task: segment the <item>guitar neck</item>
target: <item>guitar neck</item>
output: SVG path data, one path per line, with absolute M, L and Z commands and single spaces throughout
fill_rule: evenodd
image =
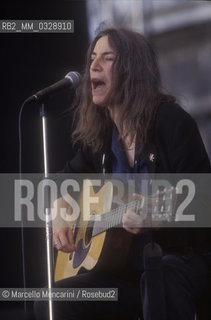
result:
M 175 195 L 175 188 L 170 188 L 172 189 L 162 192 L 158 193 L 149 197 L 142 196 L 141 200 L 135 200 L 126 204 L 122 205 L 119 207 L 109 212 L 104 213 L 98 216 L 99 219 L 94 218 L 94 224 L 93 228 L 92 237 L 107 230 L 114 227 L 122 225 L 122 220 L 123 216 L 127 211 L 129 209 L 134 209 L 135 212 L 142 217 L 143 221 L 147 216 L 148 220 L 148 227 L 152 227 L 152 221 L 161 222 L 168 222 L 174 220 L 174 210 L 176 198 Z
M 109 212 L 104 213 L 101 215 L 99 217 L 100 220 L 95 220 L 94 223 L 93 231 L 92 235 L 94 236 L 107 230 L 117 226 L 122 225 L 122 220 L 123 216 L 129 208 L 133 208 L 135 209 L 140 207 L 140 200 L 135 200 L 127 204 L 125 204 Z

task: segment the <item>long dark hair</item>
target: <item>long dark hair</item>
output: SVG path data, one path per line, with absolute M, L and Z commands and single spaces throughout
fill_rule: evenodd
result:
M 82 83 L 77 94 L 78 97 L 75 112 L 75 118 L 78 122 L 73 134 L 73 138 L 75 142 L 80 141 L 83 146 L 91 146 L 94 152 L 100 151 L 103 146 L 106 136 L 111 125 L 111 120 L 109 115 L 108 108 L 96 105 L 92 102 L 91 85 L 89 72 L 91 63 L 91 55 L 98 40 L 104 36 L 108 36 L 109 43 L 116 53 L 116 58 L 112 67 L 112 90 L 109 95 L 107 106 L 116 105 L 120 106 L 119 110 L 120 121 L 119 138 L 129 137 L 132 142 L 136 134 L 136 142 L 140 151 L 148 139 L 152 139 L 153 125 L 158 105 L 163 101 L 175 101 L 175 97 L 161 93 L 161 82 L 160 75 L 155 53 L 153 49 L 144 36 L 136 32 L 124 29 L 118 29 L 110 28 L 99 32 L 89 47 L 87 54 L 85 71 L 83 76 Z

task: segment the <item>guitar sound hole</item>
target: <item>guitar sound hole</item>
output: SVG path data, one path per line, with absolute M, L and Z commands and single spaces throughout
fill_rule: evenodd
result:
M 88 245 L 90 242 L 92 238 L 93 227 L 94 223 L 93 221 L 89 221 L 87 227 L 85 237 L 85 245 Z

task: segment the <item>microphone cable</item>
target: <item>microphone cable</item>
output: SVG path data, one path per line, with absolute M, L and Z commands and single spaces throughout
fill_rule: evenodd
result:
M 22 172 L 22 138 L 21 123 L 23 110 L 26 104 L 29 103 L 28 99 L 26 99 L 21 106 L 18 117 L 18 138 L 19 144 L 18 148 L 19 158 L 19 178 L 21 184 Z M 21 211 L 21 241 L 22 265 L 22 269 L 23 285 L 24 291 L 26 288 L 26 274 L 25 255 L 25 248 L 24 229 L 24 225 L 22 213 Z M 27 311 L 27 306 L 26 299 L 24 299 L 24 308 L 25 314 Z

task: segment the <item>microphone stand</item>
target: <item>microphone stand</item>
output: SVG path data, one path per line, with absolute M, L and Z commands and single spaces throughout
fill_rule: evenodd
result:
M 46 242 L 47 264 L 47 272 L 48 282 L 49 298 L 48 302 L 49 312 L 49 320 L 54 320 L 53 303 L 51 293 L 51 289 L 53 288 L 54 280 L 53 255 L 53 249 L 52 232 L 52 228 L 51 209 L 49 203 L 50 198 L 49 194 L 49 190 L 47 187 L 47 192 L 44 191 L 44 202 L 46 205 L 46 210 L 45 208 L 46 214 L 45 226 L 46 236 Z M 42 122 L 42 126 L 43 146 L 43 153 L 44 169 L 44 173 L 45 179 L 48 179 L 49 175 L 48 149 L 47 128 L 47 122 L 45 108 L 44 103 L 42 103 L 41 106 L 41 110 L 40 114 Z
M 41 90 L 35 94 L 24 101 L 21 108 L 19 118 L 19 135 L 20 151 L 21 149 L 21 116 L 23 108 L 26 103 L 30 103 L 37 100 L 41 105 L 41 110 L 40 114 L 42 121 L 43 148 L 43 152 L 44 170 L 45 182 L 49 176 L 48 153 L 47 125 L 45 109 L 44 103 L 41 101 L 49 97 L 64 88 L 69 87 L 76 89 L 80 82 L 80 73 L 73 71 L 67 74 L 64 79 L 61 80 L 47 88 Z M 49 291 L 49 320 L 54 320 L 53 303 L 51 292 L 54 284 L 53 252 L 52 219 L 49 190 L 48 187 L 46 192 L 44 188 L 44 199 L 46 219 L 45 220 L 46 242 L 47 264 L 48 289 Z M 20 166 L 20 174 L 21 172 L 21 151 L 19 160 Z M 23 272 L 25 275 L 25 266 L 23 262 Z M 23 241 L 23 230 L 22 232 L 22 243 Z M 26 311 L 26 304 L 23 305 Z M 24 259 L 24 251 L 23 253 L 23 261 Z M 25 278 L 24 280 L 24 287 L 25 285 Z

